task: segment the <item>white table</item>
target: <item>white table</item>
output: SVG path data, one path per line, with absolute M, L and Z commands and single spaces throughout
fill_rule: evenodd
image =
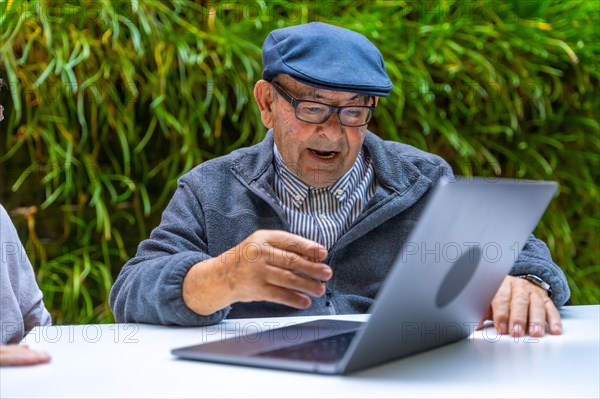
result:
M 50 364 L 28 367 L 0 368 L 0 398 L 33 397 L 75 398 L 96 397 L 342 397 L 528 397 L 600 397 L 600 305 L 566 307 L 561 310 L 564 326 L 564 335 L 541 338 L 498 336 L 493 329 L 478 331 L 463 341 L 347 376 L 327 376 L 180 360 L 169 354 L 172 348 L 229 337 L 235 334 L 254 332 L 259 328 L 271 328 L 311 319 L 298 318 L 230 320 L 216 326 L 204 328 L 182 328 L 132 324 L 54 326 L 34 329 L 24 340 L 33 348 L 49 352 L 53 358 Z M 367 315 L 337 316 L 344 319 L 364 320 Z

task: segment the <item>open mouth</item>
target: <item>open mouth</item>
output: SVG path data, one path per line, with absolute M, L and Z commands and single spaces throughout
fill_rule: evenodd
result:
M 309 150 L 318 157 L 322 159 L 333 159 L 337 154 L 337 152 L 333 151 L 320 151 L 312 149 Z

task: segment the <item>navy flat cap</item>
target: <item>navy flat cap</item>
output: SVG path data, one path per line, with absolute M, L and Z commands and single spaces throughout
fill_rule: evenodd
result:
M 262 54 L 264 67 L 262 77 L 269 82 L 278 74 L 287 74 L 300 82 L 314 87 L 332 90 L 349 92 L 371 96 L 388 96 L 393 86 L 386 72 L 382 55 L 378 49 L 364 36 L 356 32 L 324 23 L 314 22 L 306 24 L 298 25 L 275 30 L 270 33 L 264 41 Z

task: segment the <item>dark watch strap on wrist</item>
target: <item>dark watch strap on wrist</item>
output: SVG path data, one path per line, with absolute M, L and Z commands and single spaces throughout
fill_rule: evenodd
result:
M 525 274 L 527 275 L 522 275 L 516 276 L 525 279 L 547 291 L 550 297 L 552 297 L 553 293 L 550 285 L 543 280 L 539 277 L 535 275 L 531 274 Z

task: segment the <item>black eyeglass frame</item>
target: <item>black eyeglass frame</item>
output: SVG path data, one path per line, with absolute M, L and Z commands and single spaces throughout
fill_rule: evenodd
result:
M 271 82 L 277 91 L 294 109 L 296 118 L 304 122 L 314 124 L 323 124 L 329 119 L 334 112 L 338 115 L 338 119 L 341 125 L 349 127 L 361 127 L 367 125 L 371 120 L 374 114 L 376 107 L 374 106 L 362 106 L 358 105 L 352 106 L 342 106 L 338 107 L 316 101 L 296 99 L 276 82 Z M 318 122 L 308 121 L 298 116 L 298 106 L 303 103 L 312 103 L 322 105 L 328 107 L 329 113 L 322 122 Z M 367 109 L 370 111 L 365 122 L 358 125 L 351 125 L 343 123 L 339 113 L 348 108 L 356 108 Z

